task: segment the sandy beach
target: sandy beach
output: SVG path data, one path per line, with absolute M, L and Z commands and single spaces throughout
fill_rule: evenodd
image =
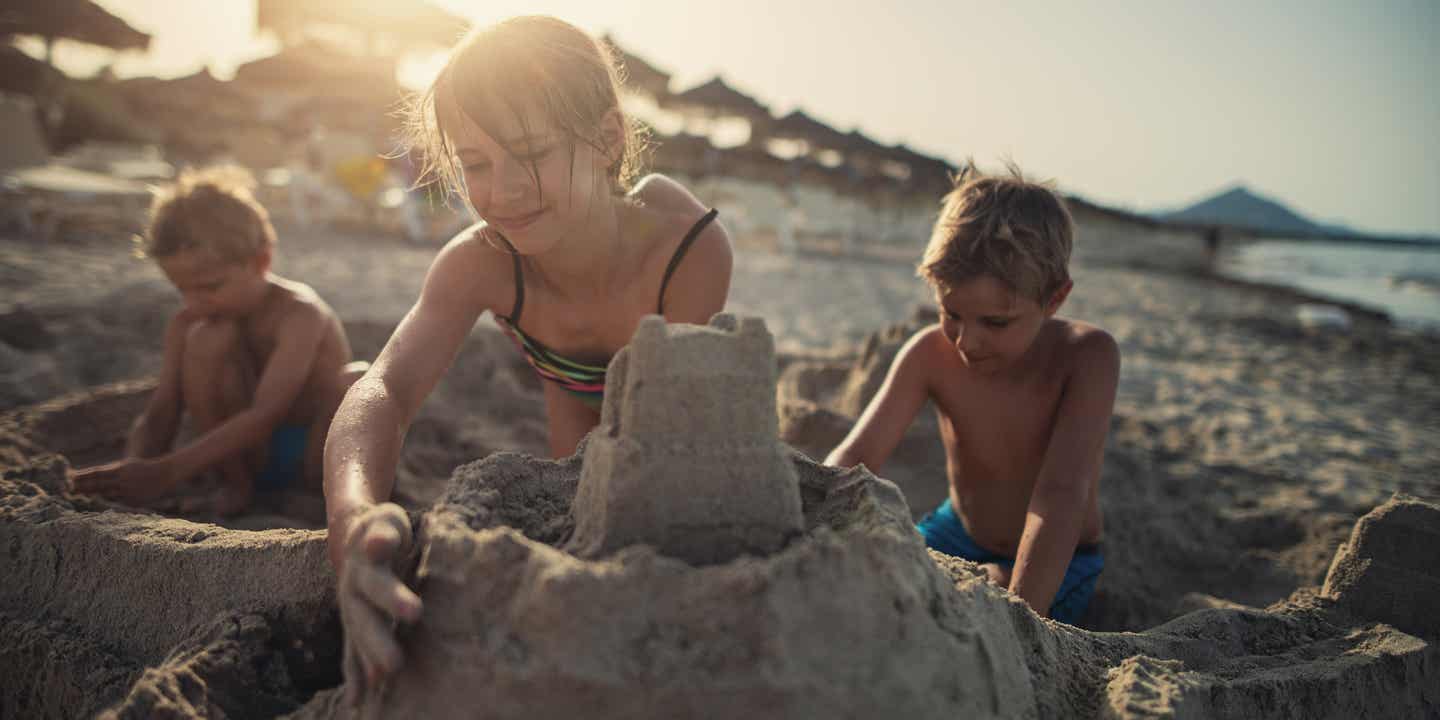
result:
M 1363 321 L 1344 332 L 1305 329 L 1297 319 L 1298 298 L 1176 273 L 1080 264 L 1066 314 L 1106 327 L 1122 345 L 1122 376 L 1101 485 L 1108 565 L 1079 636 L 1044 621 L 1005 620 L 1103 668 L 1099 676 L 1026 658 L 1033 676 L 1074 674 L 1079 699 L 1033 695 L 1034 708 L 1120 717 L 1165 716 L 1110 708 L 1151 680 L 1198 692 L 1194 671 L 1238 687 L 1254 662 L 1284 670 L 1304 657 L 1404 658 L 1384 682 L 1336 670 L 1334 696 L 1350 701 L 1364 682 L 1397 683 L 1394 696 L 1431 715 L 1438 711 L 1434 628 L 1400 628 L 1366 622 L 1320 588 L 1357 521 L 1398 492 L 1414 496 L 1418 508 L 1440 497 L 1440 336 Z M 41 246 L 23 238 L 0 238 L 0 279 L 7 289 L 0 335 L 0 516 L 6 517 L 12 576 L 26 579 L 0 601 L 1 665 L 28 678 L 0 700 L 0 706 L 48 717 L 83 708 L 87 715 L 124 701 L 133 713 L 153 712 L 184 672 L 206 680 L 190 700 L 260 718 L 290 712 L 309 701 L 308 716 L 330 716 L 310 698 L 338 684 L 337 640 L 322 539 L 322 501 L 300 495 L 264 497 L 254 513 L 211 526 L 213 518 L 169 519 L 62 494 L 63 469 L 113 457 L 159 363 L 160 330 L 179 302 L 155 268 L 119 247 L 81 244 Z M 757 252 L 737 254 L 729 311 L 764 318 L 777 347 L 779 438 L 814 459 L 842 438 L 907 336 L 931 319 L 930 298 L 907 264 L 850 258 L 792 257 Z M 482 320 L 410 431 L 399 471 L 399 501 L 419 516 L 462 482 L 492 482 L 452 470 L 500 451 L 543 455 L 546 435 L 539 383 L 489 319 Z M 414 299 L 436 247 L 402 246 L 387 238 L 281 228 L 277 272 L 310 283 L 341 314 L 358 357 L 371 360 Z M 945 494 L 942 451 L 928 410 L 910 429 L 895 459 L 878 474 L 897 485 L 912 519 L 931 509 Z M 144 629 L 158 592 L 125 580 L 109 590 L 99 570 L 115 562 L 141 573 L 147 561 L 171 568 L 188 602 L 158 617 L 162 631 Z M 1182 636 L 1196 644 L 1219 626 L 1241 634 L 1251 665 L 1207 664 L 1144 644 Z M 941 561 L 921 574 L 941 572 L 1001 619 L 1015 614 L 998 589 L 976 590 L 964 567 Z M 257 648 L 283 659 L 270 676 L 247 660 Z M 1323 707 L 1324 691 L 1282 691 L 1302 707 Z M 1401 565 L 1422 547 L 1401 545 L 1387 549 Z M 1248 705 L 1223 705 L 1212 692 L 1209 708 L 1223 715 Z M 1357 627 L 1380 638 L 1362 653 Z M 215 660 L 217 643 L 232 648 L 230 664 Z M 43 581 L 39 552 L 57 566 Z M 107 595 L 88 603 L 58 592 Z M 239 612 L 251 620 L 227 624 L 219 618 Z M 1421 521 L 1417 537 L 1440 530 Z M 64 678 L 84 670 L 90 682 Z

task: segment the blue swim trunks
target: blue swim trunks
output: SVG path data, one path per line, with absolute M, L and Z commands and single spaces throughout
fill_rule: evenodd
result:
M 1049 612 L 1053 619 L 1073 625 L 1081 618 L 1089 604 L 1098 578 L 1104 567 L 1103 554 L 1099 545 L 1078 545 Z M 917 529 L 925 539 L 926 546 L 943 553 L 979 563 L 994 563 L 1013 569 L 1014 559 L 994 553 L 979 546 L 969 535 L 953 509 L 950 500 L 946 499 L 938 508 L 924 517 L 917 525 Z
M 266 465 L 255 478 L 255 491 L 272 491 L 284 489 L 295 486 L 304 469 L 309 427 L 302 425 L 288 425 L 282 424 L 274 430 L 270 439 Z

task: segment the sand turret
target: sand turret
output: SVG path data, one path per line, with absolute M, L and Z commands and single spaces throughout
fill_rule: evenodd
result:
M 660 552 L 698 565 L 726 561 L 744 553 L 769 554 L 800 533 L 804 526 L 796 477 L 784 446 L 779 442 L 774 387 L 776 372 L 772 338 L 760 319 L 718 314 L 707 327 L 684 325 L 669 326 L 657 315 L 643 319 L 632 341 L 611 362 L 600 426 L 588 437 L 575 507 L 575 534 L 567 549 L 580 557 L 591 557 L 641 542 Z

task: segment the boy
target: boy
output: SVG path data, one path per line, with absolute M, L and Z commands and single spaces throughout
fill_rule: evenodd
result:
M 927 398 L 934 401 L 947 457 L 949 498 L 917 525 L 928 547 L 983 564 L 991 579 L 1017 594 L 1039 613 L 1072 624 L 1082 616 L 1103 565 L 1098 488 L 1103 452 L 1119 374 L 1119 350 L 1109 334 L 1091 325 L 1054 316 L 1072 289 L 1067 267 L 1074 233 L 1072 220 L 1059 197 L 1045 186 L 1027 182 L 1013 165 L 1005 178 L 962 172 L 944 205 L 918 271 L 936 291 L 941 321 L 916 333 L 899 352 L 883 385 L 848 436 L 825 460 L 828 465 L 851 466 L 861 462 L 878 472 Z
M 167 325 L 160 381 L 147 406 L 131 428 L 124 460 L 75 472 L 74 489 L 138 505 L 152 503 L 209 470 L 217 471 L 219 490 L 197 507 L 230 516 L 246 508 L 255 490 L 276 490 L 304 481 L 310 488 L 320 488 L 323 443 L 332 417 L 346 389 L 368 365 L 352 362 L 349 342 L 337 316 L 309 286 L 269 273 L 276 237 L 266 211 L 251 195 L 252 179 L 238 167 L 183 173 L 174 187 L 155 196 L 145 237 L 139 240 L 141 253 L 152 257 L 182 296 L 184 307 Z M 171 452 L 182 412 L 188 412 L 200 436 L 191 443 Z

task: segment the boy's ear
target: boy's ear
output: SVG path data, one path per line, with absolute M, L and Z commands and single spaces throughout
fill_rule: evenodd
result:
M 1064 303 L 1073 288 L 1073 280 L 1067 280 L 1064 284 L 1053 293 L 1045 308 L 1045 315 L 1049 317 L 1054 315 Z
M 257 253 L 253 261 L 258 274 L 264 274 L 270 270 L 273 259 L 273 249 L 267 245 L 262 247 Z

